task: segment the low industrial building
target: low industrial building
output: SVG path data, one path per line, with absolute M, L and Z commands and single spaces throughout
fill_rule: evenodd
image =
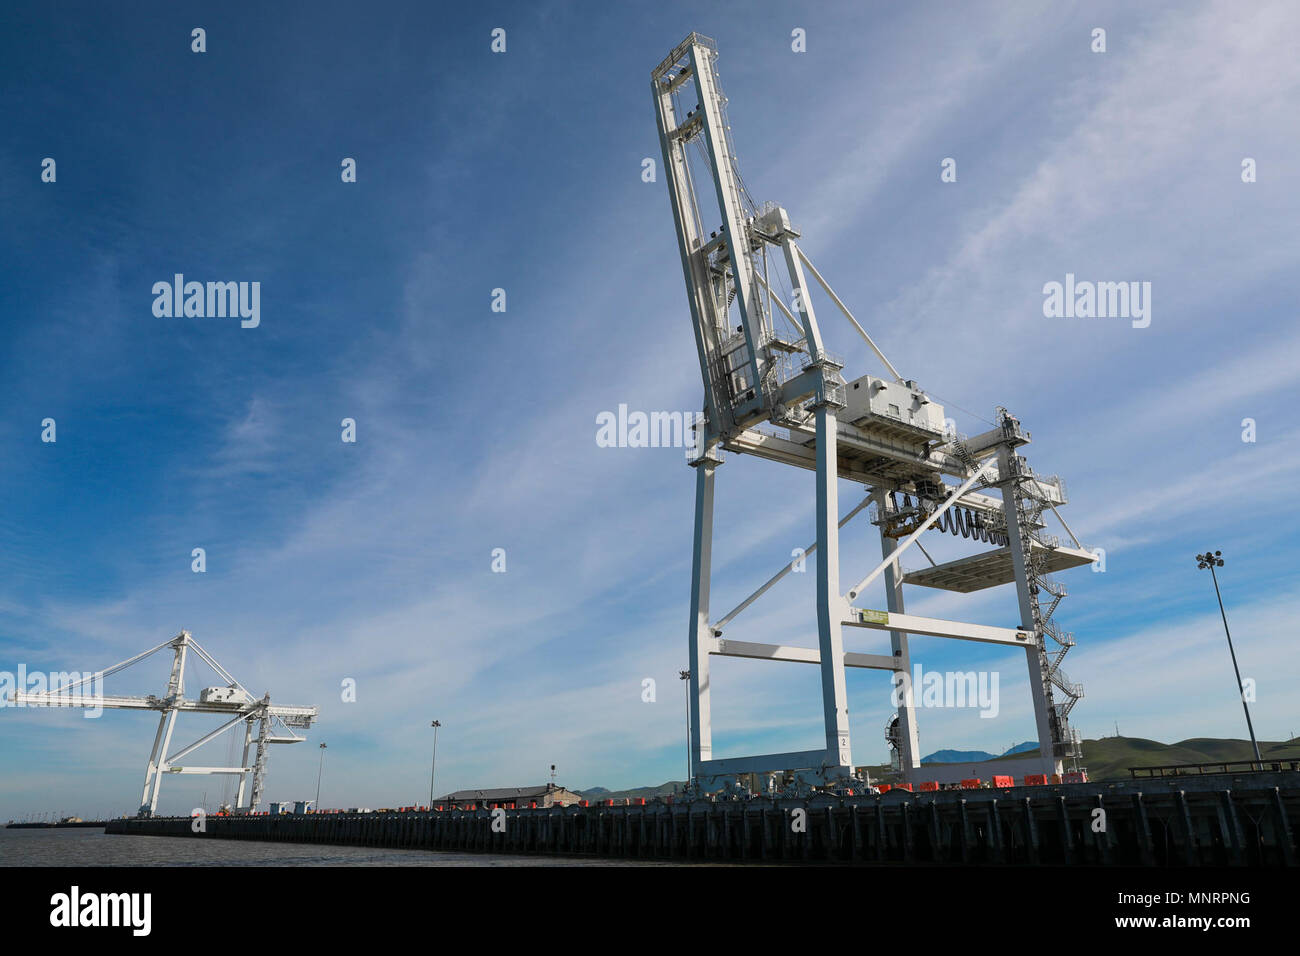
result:
M 456 791 L 438 799 L 435 804 L 462 809 L 490 808 L 495 805 L 500 806 L 513 805 L 518 808 L 527 808 L 534 804 L 540 808 L 575 805 L 582 800 L 581 796 L 552 783 L 530 787 L 469 790 Z

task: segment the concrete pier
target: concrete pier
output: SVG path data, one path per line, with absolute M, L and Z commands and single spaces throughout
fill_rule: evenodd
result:
M 1300 772 L 1286 772 L 1066 785 L 912 793 L 897 789 L 881 795 L 802 800 L 698 801 L 537 809 L 463 810 L 393 813 L 207 817 L 205 833 L 194 833 L 191 818 L 135 818 L 110 821 L 106 833 L 316 843 L 483 853 L 538 854 L 746 863 L 918 863 L 1125 866 L 1295 866 L 1297 858 L 1296 821 L 1300 819 Z

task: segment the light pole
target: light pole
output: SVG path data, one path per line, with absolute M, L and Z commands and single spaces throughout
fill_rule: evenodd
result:
M 689 792 L 693 781 L 692 770 L 691 721 L 691 710 L 690 687 L 688 682 L 686 698 L 686 732 L 687 766 L 688 770 L 686 784 L 686 788 Z M 682 681 L 689 681 L 691 677 L 691 670 L 681 670 L 678 675 Z
M 434 776 L 436 772 L 436 753 L 438 729 L 441 725 L 440 721 L 434 719 L 430 724 L 434 731 L 434 738 L 433 753 L 431 769 L 431 774 L 429 806 L 432 807 L 434 799 Z
M 1213 580 L 1232 660 L 1239 693 L 1241 697 L 1256 762 L 1261 763 L 1262 759 L 1255 734 L 1243 688 L 1238 665 L 1218 584 L 1215 568 L 1223 566 L 1224 562 L 1218 550 L 1211 552 L 1207 549 L 1206 553 L 1197 555 L 1198 568 L 1211 570 Z
M 323 761 L 327 747 L 326 743 L 322 742 L 319 746 L 320 754 L 320 764 L 318 770 L 318 782 L 315 805 L 315 809 L 319 811 L 320 797 L 321 779 L 323 772 Z

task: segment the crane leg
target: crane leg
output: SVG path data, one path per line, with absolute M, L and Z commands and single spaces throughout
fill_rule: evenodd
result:
M 915 688 L 910 686 L 912 676 L 907 633 L 891 631 L 891 651 L 898 668 L 894 673 L 903 675 L 901 689 L 905 691 L 899 698 L 899 748 L 900 768 L 905 782 L 912 782 L 913 772 L 919 768 L 919 742 L 914 703 Z M 884 572 L 888 611 L 902 614 L 905 610 L 901 582 L 896 568 L 891 565 Z M 897 546 L 897 542 L 885 534 L 885 526 L 882 522 L 880 533 L 882 557 L 888 557 Z M 877 490 L 875 495 L 879 516 L 883 519 L 889 508 L 888 497 L 883 490 Z
M 160 790 L 162 775 L 166 765 L 166 754 L 169 747 L 178 711 L 173 708 L 165 712 L 160 727 L 162 731 L 161 747 L 156 756 L 155 761 L 151 763 L 152 775 L 152 786 L 148 799 L 148 816 L 156 815 L 158 798 Z
M 255 810 L 262 800 L 264 777 L 267 759 L 268 733 L 271 719 L 264 712 L 260 722 L 253 776 L 253 787 L 249 810 Z
M 139 815 L 146 816 L 151 815 L 150 802 L 150 796 L 153 780 L 157 772 L 160 750 L 169 714 L 165 712 L 160 719 L 153 746 L 147 767 L 142 794 Z
M 252 721 L 248 719 L 245 723 L 245 735 L 240 766 L 247 767 L 252 736 Z M 236 809 L 243 809 L 244 801 L 249 775 L 246 771 L 240 775 L 236 801 L 235 805 Z
M 688 786 L 692 785 L 699 762 L 712 760 L 709 658 L 706 642 L 711 636 L 708 630 L 711 570 L 715 469 L 720 462 L 711 446 L 696 463 L 696 490 L 694 547 L 689 638 L 690 667 L 689 678 L 690 733 L 689 748 L 692 764 L 688 771 Z
M 824 400 L 816 407 L 817 471 L 816 506 L 817 530 L 817 608 L 827 765 L 837 768 L 836 775 L 849 775 L 852 771 L 846 687 L 843 660 L 842 622 L 846 613 L 839 589 L 838 493 L 836 421 L 835 406 Z

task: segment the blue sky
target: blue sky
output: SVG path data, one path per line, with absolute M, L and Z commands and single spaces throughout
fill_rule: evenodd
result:
M 665 185 L 641 181 L 641 159 L 658 156 L 648 73 L 690 29 L 715 37 L 740 167 L 756 200 L 778 200 L 804 232 L 803 246 L 898 368 L 930 391 L 969 434 L 1004 404 L 1033 432 L 1030 464 L 1068 479 L 1070 526 L 1107 556 L 1106 573 L 1072 572 L 1058 620 L 1079 639 L 1065 666 L 1088 692 L 1071 717 L 1082 733 L 1179 738 L 1244 735 L 1212 589 L 1192 560 L 1207 545 L 1225 550 L 1222 582 L 1260 737 L 1282 739 L 1296 729 L 1295 564 L 1300 334 L 1297 330 L 1300 64 L 1291 45 L 1300 17 L 1292 4 L 828 4 L 480 5 L 459 14 L 445 5 L 297 3 L 227 11 L 191 4 L 10 8 L 3 14 L 0 167 L 0 670 L 97 670 L 187 629 L 252 691 L 323 711 L 306 744 L 272 751 L 267 799 L 314 795 L 319 740 L 328 741 L 323 804 L 393 806 L 427 797 L 431 718 L 442 720 L 437 790 L 542 782 L 552 762 L 568 787 L 646 785 L 684 774 L 684 696 L 693 480 L 680 449 L 598 448 L 600 411 L 699 409 L 700 384 Z M 0 819 L 47 810 L 113 814 L 135 810 L 154 722 L 140 713 L 0 712 Z M 733 455 L 719 472 L 716 604 L 731 606 L 812 538 L 812 477 Z M 715 755 L 809 749 L 821 739 L 817 670 L 715 658 Z M 920 714 L 922 749 L 998 749 L 1034 736 L 1021 655 L 917 638 L 912 653 L 926 668 L 999 669 L 1003 708 L 995 721 L 953 709 Z M 1042 286 L 1065 277 L 1152 282 L 1152 322 L 1044 318 Z M 260 281 L 262 322 L 153 316 L 151 286 L 179 272 L 199 281 Z M 791 578 L 733 624 L 729 637 L 812 643 L 811 581 Z M 849 675 L 855 760 L 882 762 L 889 682 L 880 674 Z M 1015 595 L 1001 587 L 975 595 L 911 595 L 916 613 L 1015 625 Z M 879 371 L 865 346 L 824 307 L 822 326 L 850 376 Z M 844 534 L 844 577 L 865 573 L 879 552 L 869 524 Z M 217 779 L 165 780 L 160 810 L 187 811 Z M 159 693 L 166 665 L 152 662 L 108 685 L 109 693 Z M 177 738 L 196 739 L 211 725 L 190 717 Z M 852 650 L 876 650 L 874 632 L 853 632 Z M 340 182 L 342 158 L 357 159 L 358 182 Z M 944 157 L 957 159 L 958 182 L 939 182 Z M 1107 53 L 1090 52 L 1092 28 L 1107 29 Z M 207 53 L 190 52 L 193 27 L 207 29 Z M 42 158 L 57 160 L 57 183 L 40 182 Z M 488 49 L 494 27 L 508 31 L 504 55 Z M 357 420 L 357 443 L 340 441 L 342 418 Z M 39 441 L 45 417 L 57 420 L 57 444 Z M 1257 160 L 1258 182 L 1241 182 L 1242 158 Z M 193 547 L 206 548 L 207 572 L 190 572 Z M 491 573 L 492 549 L 506 549 L 507 573 Z M 790 51 L 793 28 L 807 31 L 807 53 Z M 657 702 L 642 702 L 643 678 L 658 681 Z M 343 679 L 357 680 L 357 702 L 341 702 Z M 1257 420 L 1257 441 L 1242 442 L 1242 419 Z M 490 310 L 494 288 L 507 290 L 507 311 Z

